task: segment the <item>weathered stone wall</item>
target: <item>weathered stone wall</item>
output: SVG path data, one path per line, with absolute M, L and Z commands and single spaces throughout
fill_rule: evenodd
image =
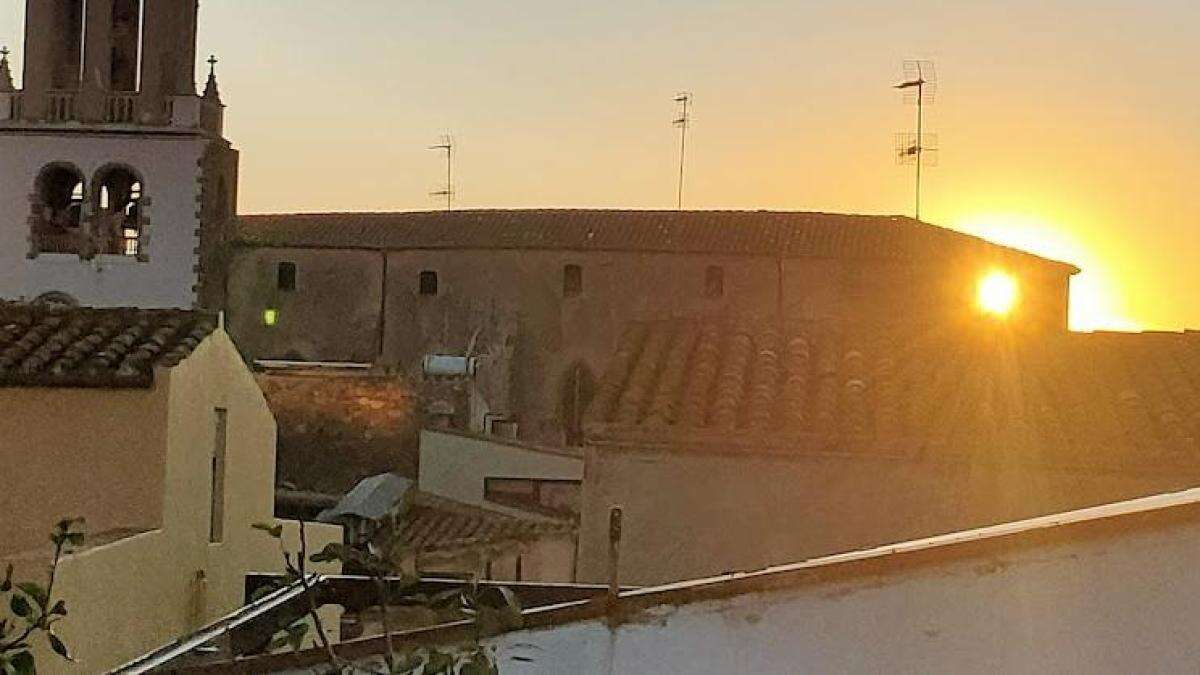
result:
M 341 495 L 367 476 L 394 471 L 415 478 L 417 474 L 417 442 L 418 416 L 416 394 L 403 379 L 384 375 L 341 375 L 328 373 L 259 374 L 256 378 L 277 421 L 277 481 L 290 483 L 299 489 Z
M 805 259 L 549 250 L 412 250 L 387 252 L 343 249 L 239 248 L 234 251 L 229 283 L 231 332 L 248 357 L 374 362 L 419 378 L 421 357 L 433 353 L 462 354 L 471 344 L 475 355 L 503 366 L 506 387 L 492 382 L 484 396 L 501 412 L 517 414 L 523 438 L 555 443 L 564 441 L 564 397 L 577 364 L 598 379 L 628 321 L 679 316 L 772 316 L 778 311 L 797 319 L 870 318 L 932 323 L 955 317 L 975 321 L 979 316 L 972 306 L 977 277 L 988 268 L 988 260 L 916 265 L 871 260 Z M 1025 294 L 1030 311 L 1020 324 L 1064 329 L 1066 273 L 1044 280 L 1033 269 L 1013 271 L 1031 278 Z M 275 287 L 277 266 L 282 260 L 297 264 L 297 291 L 280 291 Z M 563 294 L 564 266 L 581 266 L 584 287 L 578 295 Z M 706 269 L 712 265 L 723 269 L 724 293 L 718 298 L 705 294 Z M 424 271 L 437 273 L 437 295 L 421 295 L 418 280 Z M 265 327 L 261 316 L 266 308 L 278 308 L 278 324 Z

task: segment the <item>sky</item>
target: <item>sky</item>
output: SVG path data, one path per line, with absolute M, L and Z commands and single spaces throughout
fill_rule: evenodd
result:
M 455 140 L 456 207 L 674 207 L 679 155 L 673 96 L 682 89 L 694 93 L 694 123 L 687 140 L 685 207 L 693 208 L 773 209 L 912 214 L 913 171 L 894 162 L 894 134 L 912 128 L 916 112 L 894 89 L 905 59 L 933 59 L 939 79 L 936 103 L 927 108 L 926 129 L 938 135 L 937 165 L 925 171 L 922 219 L 1076 264 L 1084 270 L 1071 284 L 1073 329 L 1200 329 L 1200 2 L 1193 0 L 1106 1 L 1018 0 L 812 2 L 796 0 L 419 1 L 202 0 L 199 53 L 219 56 L 218 75 L 227 110 L 226 136 L 242 151 L 240 212 L 399 210 L 437 208 L 445 161 L 427 147 L 449 132 Z M 0 42 L 12 46 L 18 73 L 23 0 L 0 0 Z

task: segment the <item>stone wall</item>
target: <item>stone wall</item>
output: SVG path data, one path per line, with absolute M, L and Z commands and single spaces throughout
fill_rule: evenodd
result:
M 341 495 L 367 476 L 394 471 L 413 478 L 417 476 L 417 434 L 419 414 L 416 394 L 404 379 L 393 376 L 371 374 L 285 373 L 257 375 L 257 380 L 277 421 L 277 483 L 289 482 L 297 489 Z

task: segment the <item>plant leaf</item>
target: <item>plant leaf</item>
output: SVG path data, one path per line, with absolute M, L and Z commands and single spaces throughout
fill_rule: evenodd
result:
M 32 607 L 27 599 L 21 595 L 12 595 L 10 602 L 10 607 L 14 615 L 24 618 L 28 618 L 32 613 Z
M 46 589 L 34 582 L 24 582 L 16 584 L 17 588 L 28 596 L 43 608 L 48 602 L 48 597 Z
M 12 576 L 14 571 L 14 567 L 12 563 L 9 563 L 6 568 L 5 574 L 2 580 L 0 580 L 0 592 L 7 592 L 11 590 L 12 586 Z
M 59 637 L 51 633 L 47 633 L 47 637 L 50 645 L 54 652 L 63 658 L 69 660 L 71 660 L 66 646 Z
M 34 662 L 34 658 L 31 652 L 27 651 L 22 651 L 11 658 L 11 664 L 14 670 L 17 675 L 36 675 L 36 667 Z
M 272 538 L 280 539 L 282 534 L 283 528 L 282 524 L 272 524 L 261 522 L 256 522 L 251 526 L 255 529 L 263 531 L 270 535 Z
M 294 624 L 287 629 L 287 642 L 294 651 L 300 651 L 303 645 L 304 640 L 309 630 L 309 625 L 306 620 Z
M 309 559 L 313 562 L 320 563 L 336 561 L 346 562 L 347 549 L 344 545 L 336 543 L 329 543 L 321 550 L 311 555 Z
M 273 584 L 265 584 L 255 589 L 250 596 L 249 601 L 251 603 L 255 602 L 268 595 L 278 590 Z

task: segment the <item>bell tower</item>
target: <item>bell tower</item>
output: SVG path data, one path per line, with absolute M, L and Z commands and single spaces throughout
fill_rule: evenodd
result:
M 235 216 L 238 154 L 223 136 L 224 108 L 216 82 L 216 58 L 210 58 L 207 86 L 198 95 L 195 82 L 198 0 L 27 0 L 21 88 L 13 80 L 7 46 L 0 50 L 0 155 L 6 159 L 0 170 L 0 298 L 33 301 L 42 299 L 96 306 L 217 307 L 223 302 L 222 248 L 228 221 Z

